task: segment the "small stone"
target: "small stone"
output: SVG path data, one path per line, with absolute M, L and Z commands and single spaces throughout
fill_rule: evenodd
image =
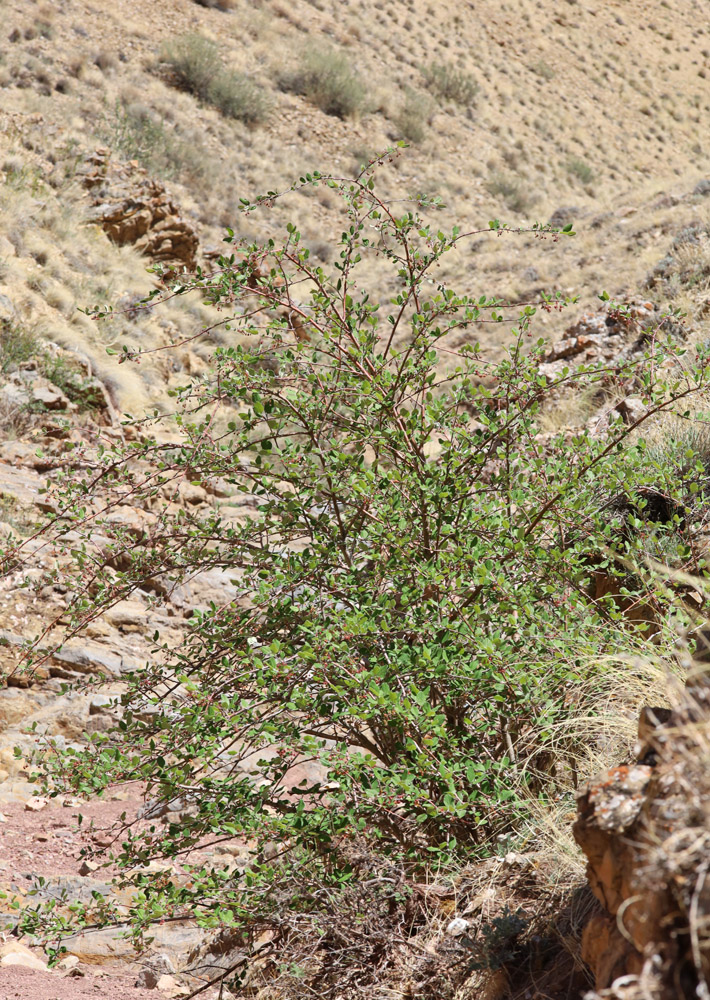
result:
M 533 866 L 532 860 L 526 855 L 513 851 L 509 851 L 504 858 L 504 867 L 511 868 L 528 869 Z
M 66 796 L 62 801 L 62 806 L 68 808 L 74 808 L 82 806 L 85 803 L 82 799 L 76 796 Z
M 74 955 L 69 955 L 64 958 L 58 963 L 57 968 L 61 970 L 71 970 L 77 967 L 79 963 L 79 958 Z
M 446 928 L 446 933 L 451 936 L 458 937 L 465 933 L 470 925 L 468 920 L 461 917 L 456 917 L 450 921 Z
M 4 967 L 11 966 L 19 966 L 39 971 L 47 971 L 47 964 L 41 959 L 24 946 L 18 943 L 11 942 L 5 944 L 0 947 L 0 966 Z
M 100 866 L 98 863 L 85 859 L 79 869 L 79 875 L 86 876 L 90 875 L 97 871 Z
M 0 823 L 4 823 L 8 822 L 8 818 L 1 812 L 0 813 Z
M 165 993 L 170 997 L 175 996 L 182 992 L 182 987 L 176 978 L 169 974 L 161 974 L 157 981 L 157 989 Z
M 115 707 L 120 699 L 118 696 L 96 695 L 91 700 L 89 707 L 89 715 L 96 715 L 110 710 Z
M 39 796 L 31 796 L 25 804 L 25 811 L 39 811 L 43 809 L 48 805 L 48 801 L 46 798 Z
M 141 970 L 134 984 L 134 988 L 153 989 L 157 987 L 159 976 L 154 970 L 149 967 L 146 967 Z

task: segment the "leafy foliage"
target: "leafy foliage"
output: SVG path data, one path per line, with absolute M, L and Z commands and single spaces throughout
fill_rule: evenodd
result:
M 379 870 L 386 884 L 488 853 L 527 817 L 531 800 L 564 793 L 574 781 L 575 741 L 551 737 L 570 715 L 593 709 L 581 703 L 589 663 L 611 651 L 644 645 L 643 633 L 622 633 L 620 604 L 590 599 L 591 576 L 602 566 L 633 559 L 649 486 L 682 500 L 672 469 L 649 462 L 636 428 L 667 410 L 680 411 L 707 383 L 707 360 L 676 364 L 681 348 L 654 335 L 638 359 L 541 376 L 538 365 L 544 346 L 531 332 L 536 309 L 562 308 L 565 300 L 550 297 L 518 308 L 486 295 L 458 295 L 434 277 L 437 263 L 473 233 L 441 232 L 412 210 L 397 215 L 374 191 L 375 162 L 350 183 L 310 174 L 301 185 L 327 185 L 342 196 L 347 218 L 333 274 L 314 262 L 292 223 L 280 243 L 241 245 L 230 231 L 233 253 L 218 260 L 215 273 L 181 277 L 172 294 L 193 290 L 228 313 L 224 323 L 241 338 L 214 353 L 211 376 L 195 378 L 177 393 L 180 445 L 152 434 L 147 420 L 140 439 L 103 451 L 90 470 L 67 471 L 54 496 L 71 539 L 75 571 L 72 634 L 137 587 L 167 590 L 201 569 L 226 566 L 234 574 L 239 599 L 194 613 L 184 643 L 171 649 L 156 632 L 154 661 L 133 677 L 116 730 L 92 735 L 88 748 L 49 755 L 44 766 L 51 785 L 92 793 L 116 781 L 143 780 L 158 803 L 182 802 L 181 823 L 129 825 L 122 833 L 121 864 L 142 866 L 153 857 L 177 859 L 203 839 L 238 837 L 253 848 L 253 864 L 243 873 L 201 868 L 180 884 L 140 874 L 133 916 L 136 933 L 167 913 L 191 913 L 207 926 L 285 926 L 285 914 L 322 912 L 323 892 L 348 894 Z M 634 386 L 647 406 L 636 422 L 611 421 L 608 433 L 542 434 L 539 418 L 546 399 L 578 386 L 618 390 Z M 227 481 L 249 506 L 237 521 L 173 508 L 163 502 L 180 481 Z M 399 287 L 389 305 L 371 301 L 358 267 L 365 256 L 392 270 Z M 474 342 L 478 325 L 511 322 L 515 332 L 504 360 L 491 364 Z M 153 513 L 142 539 L 103 514 L 125 498 Z M 641 565 L 625 585 L 630 601 L 649 592 Z M 495 220 L 486 230 L 494 240 L 516 235 Z M 564 235 L 535 224 L 533 234 L 556 241 Z M 664 530 L 685 531 L 682 517 L 672 513 Z M 278 198 L 272 191 L 246 212 Z M 402 906 L 387 888 L 388 906 Z

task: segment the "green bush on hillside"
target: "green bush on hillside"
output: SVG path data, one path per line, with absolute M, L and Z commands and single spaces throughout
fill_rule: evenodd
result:
M 149 826 L 122 829 L 119 862 L 138 871 L 130 921 L 137 936 L 164 917 L 193 915 L 205 927 L 235 928 L 241 947 L 271 927 L 279 937 L 279 982 L 288 997 L 312 995 L 310 973 L 288 971 L 307 933 L 322 958 L 313 983 L 340 982 L 346 965 L 329 967 L 323 942 L 334 912 L 404 921 L 410 886 L 489 854 L 532 822 L 536 803 L 572 794 L 581 742 L 569 720 L 595 710 L 585 696 L 590 672 L 607 654 L 643 650 L 644 633 L 624 631 L 618 604 L 590 599 L 591 575 L 603 565 L 639 565 L 624 585 L 630 600 L 649 591 L 639 535 L 649 488 L 685 505 L 688 495 L 671 466 L 649 463 L 638 426 L 669 410 L 683 411 L 708 384 L 708 360 L 702 355 L 687 363 L 673 341 L 649 337 L 646 357 L 617 363 L 612 391 L 634 389 L 648 408 L 636 422 L 611 421 L 608 434 L 597 437 L 586 427 L 551 435 L 540 428 L 544 401 L 579 386 L 604 392 L 611 386 L 607 364 L 542 376 L 538 367 L 545 345 L 533 336 L 536 307 L 516 308 L 487 295 L 461 295 L 444 286 L 435 268 L 465 237 L 442 232 L 413 210 L 389 206 L 376 195 L 374 166 L 351 183 L 309 174 L 302 185 L 326 184 L 341 195 L 348 216 L 333 274 L 314 261 L 292 223 L 281 240 L 241 246 L 230 233 L 234 255 L 219 259 L 214 276 L 180 282 L 222 309 L 240 344 L 214 352 L 210 377 L 199 376 L 177 392 L 178 417 L 169 434 L 154 435 L 150 421 L 126 447 L 114 442 L 87 471 L 68 469 L 52 497 L 61 512 L 55 544 L 69 526 L 76 578 L 67 612 L 72 632 L 135 589 L 176 585 L 200 570 L 224 566 L 233 572 L 238 599 L 193 613 L 181 644 L 171 647 L 156 632 L 154 661 L 130 677 L 120 724 L 111 732 L 93 734 L 87 749 L 58 748 L 43 761 L 50 787 L 93 793 L 115 782 L 141 780 L 160 805 L 182 800 L 190 809 L 159 833 Z M 252 862 L 245 872 L 198 866 L 184 884 L 146 874 L 148 860 L 180 858 L 196 844 L 233 836 L 250 846 Z M 225 479 L 249 505 L 240 521 L 159 505 L 159 490 L 184 477 L 195 483 Z M 129 489 L 132 505 L 155 512 L 149 536 L 137 541 L 134 528 L 86 516 Z M 495 364 L 475 344 L 482 323 L 514 328 L 506 355 Z M 392 301 L 378 304 L 367 292 L 367 258 L 398 279 Z M 362 958 L 350 995 L 369 997 L 381 964 Z M 698 518 L 672 517 L 652 530 L 688 539 Z M 514 239 L 514 234 L 493 220 L 491 239 Z M 542 309 L 563 307 L 564 299 L 542 297 Z M 36 928 L 37 914 L 24 911 L 24 930 Z M 399 948 L 396 937 L 378 939 L 383 950 Z M 82 918 L 108 921 L 106 908 Z M 464 976 L 460 961 L 445 974 Z
M 484 185 L 490 194 L 502 199 L 508 209 L 518 215 L 528 214 L 538 199 L 536 194 L 527 187 L 523 179 L 515 175 L 498 171 L 494 171 Z
M 225 68 L 222 63 L 217 46 L 202 36 L 195 34 L 186 34 L 166 43 L 162 50 L 162 58 L 169 66 L 178 85 L 206 102 L 214 105 L 225 115 L 250 125 L 258 123 L 267 117 L 270 109 L 270 102 L 267 96 L 255 82 L 245 75 Z
M 327 114 L 342 118 L 352 117 L 363 111 L 365 104 L 366 92 L 364 83 L 360 76 L 350 68 L 342 53 L 330 48 L 310 47 L 303 52 L 300 64 L 296 70 L 282 74 L 279 79 L 279 84 L 283 90 L 301 94 Z

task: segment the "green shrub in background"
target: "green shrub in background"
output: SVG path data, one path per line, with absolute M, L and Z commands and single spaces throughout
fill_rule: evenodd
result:
M 311 47 L 302 52 L 300 64 L 296 70 L 280 75 L 279 84 L 283 90 L 301 94 L 327 114 L 343 118 L 355 116 L 365 108 L 366 91 L 364 83 L 360 76 L 351 69 L 342 53 L 331 48 Z
M 170 67 L 176 78 L 177 83 L 184 89 L 206 101 L 209 97 L 210 88 L 214 79 L 223 70 L 217 46 L 212 42 L 202 36 L 195 34 L 185 34 L 165 43 L 162 49 L 162 58 Z
M 544 346 L 533 337 L 534 306 L 519 310 L 486 295 L 460 295 L 429 276 L 440 260 L 472 234 L 442 233 L 412 211 L 395 211 L 375 194 L 373 167 L 352 183 L 309 174 L 303 185 L 326 184 L 343 198 L 348 217 L 333 274 L 314 262 L 293 224 L 279 243 L 235 245 L 212 278 L 182 276 L 180 286 L 229 311 L 228 324 L 243 335 L 240 346 L 215 351 L 210 376 L 196 378 L 178 392 L 180 446 L 160 443 L 146 421 L 143 438 L 105 450 L 89 470 L 68 471 L 54 494 L 63 518 L 59 531 L 72 527 L 72 633 L 138 587 L 175 585 L 198 570 L 225 566 L 234 573 L 240 599 L 193 614 L 182 645 L 171 648 L 155 633 L 155 661 L 132 677 L 116 730 L 92 735 L 88 749 L 58 749 L 43 762 L 49 786 L 91 794 L 117 781 L 143 780 L 159 805 L 180 802 L 191 809 L 161 831 L 129 826 L 121 832 L 120 864 L 139 868 L 130 921 L 137 936 L 168 915 L 192 916 L 205 926 L 233 927 L 245 951 L 267 926 L 279 934 L 281 979 L 290 997 L 309 995 L 309 976 L 288 972 L 289 950 L 309 926 L 320 943 L 332 912 L 404 914 L 410 884 L 495 851 L 500 840 L 531 821 L 531 803 L 570 793 L 579 745 L 551 736 L 571 717 L 594 710 L 583 698 L 590 664 L 644 647 L 644 634 L 624 631 L 618 606 L 589 600 L 590 574 L 617 552 L 629 564 L 637 550 L 629 510 L 640 524 L 649 486 L 682 503 L 684 494 L 671 467 L 649 463 L 638 427 L 666 410 L 680 411 L 708 384 L 706 359 L 675 364 L 683 350 L 659 335 L 648 340 L 648 358 L 543 377 L 537 368 Z M 597 438 L 586 428 L 544 435 L 538 422 L 546 399 L 577 386 L 603 388 L 634 387 L 648 408 L 635 423 L 612 422 L 608 434 Z M 240 524 L 186 510 L 173 514 L 157 502 L 161 486 L 186 476 L 192 482 L 223 479 L 256 505 Z M 245 872 L 199 867 L 185 885 L 145 875 L 148 860 L 179 858 L 198 842 L 237 836 L 252 847 L 253 863 Z M 134 533 L 85 512 L 111 503 L 128 487 L 132 503 L 158 512 L 149 538 L 138 544 Z M 398 277 L 399 290 L 389 304 L 370 300 L 359 261 L 369 257 Z M 482 323 L 513 324 L 513 335 L 504 359 L 491 363 L 474 343 Z M 359 967 L 352 995 L 370 996 L 378 965 Z M 646 593 L 647 577 L 641 566 L 627 593 Z M 318 971 L 318 986 L 338 981 L 342 967 Z M 654 531 L 690 531 L 680 515 Z M 495 220 L 486 229 L 495 239 L 516 237 Z M 111 919 L 105 910 L 82 912 L 81 919 Z M 37 914 L 24 912 L 25 930 L 36 926 Z M 542 298 L 542 308 L 558 308 L 564 301 Z M 311 768 L 293 777 L 298 762 Z
M 178 85 L 206 102 L 214 105 L 225 115 L 252 125 L 264 120 L 269 114 L 270 102 L 267 96 L 255 82 L 245 75 L 225 68 L 222 63 L 217 46 L 202 36 L 195 34 L 186 34 L 166 43 L 162 50 L 163 61 L 168 64 Z
M 112 149 L 124 159 L 138 161 L 153 174 L 168 179 L 177 177 L 201 180 L 209 170 L 202 151 L 189 137 L 177 134 L 165 126 L 158 116 L 147 106 L 140 104 L 123 104 L 117 101 L 112 116 L 106 120 L 106 135 Z
M 264 92 L 255 82 L 245 75 L 230 71 L 223 71 L 216 76 L 211 85 L 209 92 L 209 100 L 226 116 L 243 122 L 249 125 L 257 124 L 267 118 L 272 104 Z

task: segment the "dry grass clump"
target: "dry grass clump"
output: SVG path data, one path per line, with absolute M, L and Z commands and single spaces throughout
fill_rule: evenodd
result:
M 537 201 L 537 197 L 524 183 L 521 178 L 511 174 L 495 171 L 486 182 L 485 187 L 491 195 L 502 199 L 510 210 L 517 214 L 526 214 Z
M 430 91 L 439 99 L 448 100 L 467 108 L 473 104 L 479 90 L 479 86 L 472 75 L 449 63 L 432 63 L 421 70 Z
M 398 138 L 404 138 L 416 143 L 422 142 L 426 136 L 427 128 L 431 121 L 434 110 L 433 101 L 426 95 L 407 87 L 404 92 L 404 101 L 392 118 L 393 123 L 396 129 Z
M 589 184 L 594 178 L 594 170 L 585 160 L 578 158 L 572 158 L 567 165 L 567 172 L 579 180 L 584 184 Z
M 342 54 L 329 47 L 309 47 L 302 54 L 300 64 L 295 70 L 278 75 L 278 83 L 281 89 L 304 96 L 325 113 L 344 119 L 355 116 L 364 110 L 366 98 L 366 90 L 363 80 L 350 66 Z
M 268 115 L 270 108 L 268 97 L 256 83 L 245 75 L 225 68 L 222 63 L 217 45 L 199 34 L 185 34 L 163 45 L 162 58 L 169 66 L 176 84 L 202 100 L 215 106 L 225 115 L 251 125 L 263 121 Z

